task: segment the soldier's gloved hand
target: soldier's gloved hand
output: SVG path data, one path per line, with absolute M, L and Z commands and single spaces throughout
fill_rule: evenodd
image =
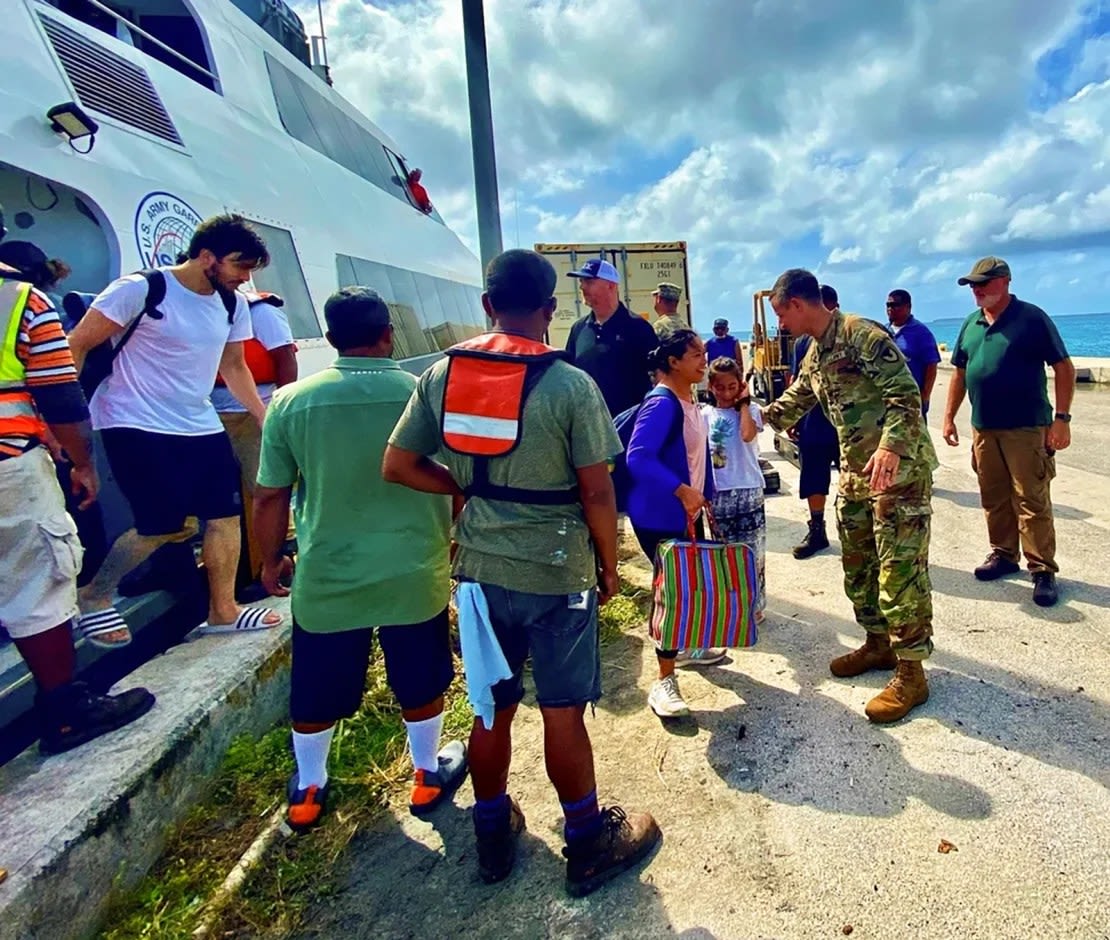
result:
M 891 488 L 896 478 L 901 459 L 898 454 L 880 447 L 875 452 L 863 468 L 863 474 L 870 474 L 870 487 L 873 492 L 883 492 Z

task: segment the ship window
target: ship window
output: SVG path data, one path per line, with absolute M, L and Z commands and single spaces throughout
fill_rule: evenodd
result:
M 400 187 L 404 195 L 405 200 L 414 208 L 441 223 L 443 220 L 434 204 L 430 212 L 426 212 L 416 200 L 408 184 L 408 177 L 411 169 L 403 158 L 388 148 L 383 146 L 382 150 L 388 162 L 390 180 Z
M 287 317 L 295 339 L 319 338 L 322 334 L 291 233 L 285 229 L 251 220 L 252 225 L 264 239 L 271 258 L 269 265 L 255 272 L 252 277 L 256 289 L 278 294 L 284 299 L 285 303 L 282 309 Z
M 218 90 L 214 67 L 209 56 L 204 32 L 187 5 L 181 0 L 102 0 L 95 6 L 87 0 L 45 0 L 48 4 L 79 21 L 95 28 L 141 51 L 210 90 Z
M 483 331 L 487 328 L 487 319 L 481 303 L 481 293 L 478 289 L 452 281 L 438 280 L 437 284 L 444 310 L 447 314 L 447 319 L 460 325 L 469 335 Z
M 266 62 L 280 119 L 285 129 L 292 137 L 398 199 L 412 205 L 405 181 L 403 162 L 393 154 L 366 128 L 267 53 Z M 431 217 L 442 223 L 438 213 L 432 213 Z
M 56 19 L 40 12 L 40 20 L 79 101 L 87 107 L 150 134 L 179 145 L 183 142 L 172 119 L 161 100 L 146 70 L 123 57 L 112 52 Z
M 426 274 L 416 273 L 414 277 L 420 308 L 423 314 L 423 318 L 427 323 L 450 322 L 455 319 L 453 310 L 449 314 L 443 306 L 437 288 L 437 279 Z
M 478 288 L 458 282 L 346 255 L 337 255 L 337 274 L 340 287 L 355 284 L 374 288 L 389 305 L 394 325 L 395 358 L 405 359 L 440 351 L 482 331 L 484 322 Z
M 290 135 L 318 152 L 324 152 L 324 147 L 296 90 L 295 78 L 288 70 L 279 67 L 270 69 L 271 82 L 283 126 Z

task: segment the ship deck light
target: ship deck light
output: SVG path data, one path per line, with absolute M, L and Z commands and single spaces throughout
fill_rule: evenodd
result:
M 50 124 L 52 130 L 56 133 L 65 135 L 71 147 L 81 153 L 89 153 L 95 144 L 95 136 L 99 129 L 98 123 L 85 113 L 76 102 L 68 101 L 57 105 L 48 110 L 46 117 Z M 79 151 L 74 145 L 75 141 L 86 137 L 90 138 L 87 148 Z

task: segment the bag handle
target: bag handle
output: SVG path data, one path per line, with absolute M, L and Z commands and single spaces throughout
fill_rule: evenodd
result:
M 696 522 L 699 516 L 704 514 L 706 522 L 706 529 L 709 536 L 707 541 L 722 542 L 711 507 L 708 503 L 697 516 L 688 519 L 687 531 L 691 542 L 697 542 L 696 527 Z

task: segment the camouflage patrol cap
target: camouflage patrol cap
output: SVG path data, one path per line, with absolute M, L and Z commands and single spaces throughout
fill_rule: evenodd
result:
M 653 295 L 658 295 L 661 299 L 669 301 L 677 301 L 680 299 L 682 290 L 679 286 L 669 282 L 661 282 L 653 292 Z
M 995 278 L 1003 277 L 1010 278 L 1011 272 L 1007 262 L 1000 258 L 993 256 L 987 256 L 977 261 L 969 274 L 958 279 L 958 285 L 963 286 L 971 284 L 980 284 Z

